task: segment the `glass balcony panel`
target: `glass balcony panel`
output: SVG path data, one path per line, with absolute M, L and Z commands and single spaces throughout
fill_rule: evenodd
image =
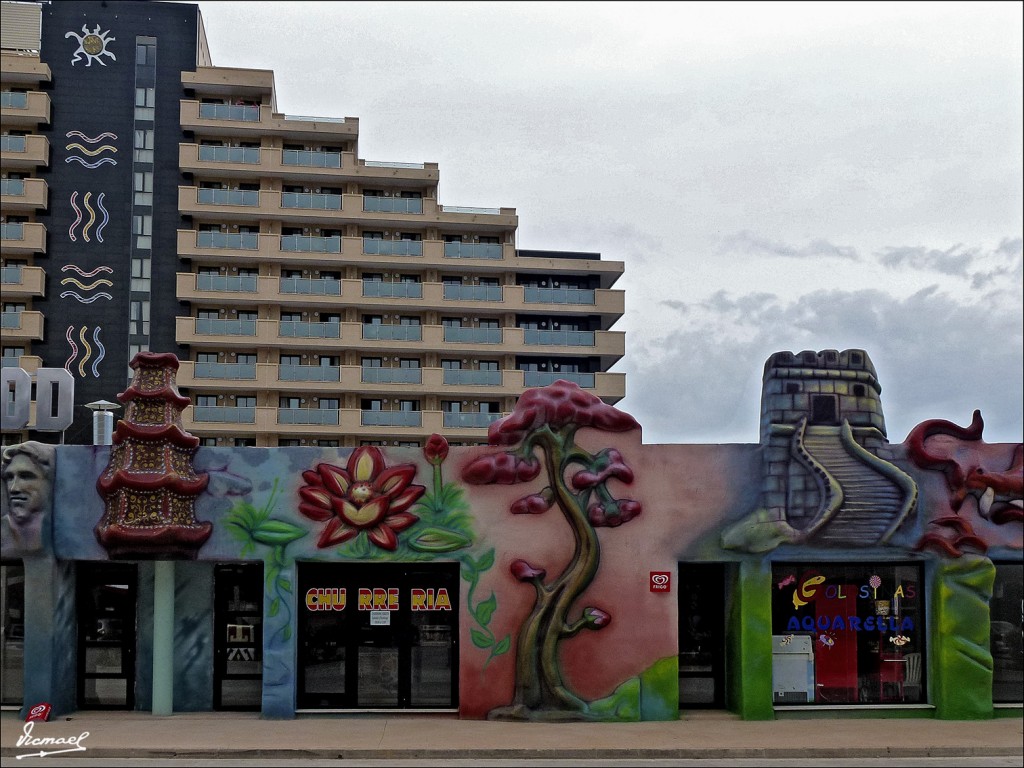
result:
M 253 293 L 257 292 L 258 278 L 254 276 L 230 276 L 199 273 L 196 278 L 198 290 L 233 292 L 246 292 Z
M 199 231 L 196 240 L 198 248 L 216 248 L 246 250 L 258 250 L 258 233 L 234 233 Z
M 0 182 L 0 194 L 11 196 L 25 196 L 25 183 L 23 179 L 2 179 Z
M 317 322 L 295 321 L 279 321 L 279 337 L 319 338 L 340 338 L 340 322 Z
M 501 301 L 503 297 L 501 285 L 470 285 L 444 284 L 443 289 L 443 299 L 448 300 L 454 300 Z
M 255 407 L 204 406 L 193 406 L 193 421 L 200 422 L 243 423 L 255 423 Z
M 335 382 L 340 381 L 340 367 L 336 366 L 301 365 L 278 365 L 278 378 L 282 381 L 302 381 Z
M 27 141 L 25 136 L 8 135 L 0 136 L 0 151 L 7 153 L 23 153 L 27 151 Z
M 282 192 L 281 197 L 281 207 L 286 208 L 319 210 L 342 210 L 342 195 L 333 194 Z
M 256 336 L 257 320 L 218 319 L 212 318 L 196 318 L 195 329 L 196 334 Z
M 368 297 L 418 298 L 422 298 L 422 283 L 408 283 L 400 282 L 392 283 L 374 280 L 363 280 L 363 296 Z
M 557 380 L 562 379 L 575 383 L 582 388 L 594 388 L 595 384 L 595 376 L 593 373 L 577 372 L 566 372 L 562 373 L 554 372 L 524 371 L 524 385 L 527 387 L 539 387 L 546 386 Z
M 21 327 L 21 323 L 20 312 L 6 311 L 0 313 L 0 328 L 17 329 Z
M 290 252 L 342 253 L 342 242 L 340 236 L 332 236 L 328 237 L 299 235 L 283 235 L 280 239 L 280 250 Z
M 417 368 L 394 368 L 372 367 L 363 367 L 361 381 L 365 383 L 386 384 L 391 383 L 420 384 L 422 380 L 422 370 Z
M 363 210 L 367 212 L 374 212 L 422 214 L 422 198 L 363 196 Z
M 526 287 L 524 291 L 524 301 L 528 303 L 548 303 L 590 305 L 595 304 L 595 293 L 593 289 L 559 288 Z
M 278 424 L 320 425 L 339 425 L 339 411 L 335 409 L 301 408 L 278 408 Z
M 412 427 L 421 427 L 421 411 L 381 411 L 363 410 L 361 414 L 361 426 L 374 426 L 397 427 L 401 426 Z
M 21 265 L 10 265 L 0 268 L 0 283 L 19 285 L 22 281 L 22 269 Z
M 450 385 L 467 385 L 500 386 L 502 382 L 502 372 L 497 370 L 444 369 L 443 384 Z
M 342 162 L 342 157 L 340 152 L 305 150 L 295 150 L 287 149 L 282 151 L 282 164 L 287 165 L 322 168 L 341 168 Z
M 0 224 L 0 239 L 9 240 L 24 240 L 24 230 L 23 223 L 18 222 L 12 223 L 4 223 Z
M 235 147 L 208 145 L 199 145 L 199 160 L 205 162 L 249 164 L 260 165 L 260 149 L 256 147 Z
M 27 109 L 28 105 L 28 94 L 24 92 L 4 91 L 0 93 L 0 107 L 6 108 L 23 109 Z
M 524 329 L 524 343 L 530 345 L 586 346 L 595 346 L 595 335 L 593 331 L 551 330 Z
M 413 341 L 422 341 L 422 327 L 413 325 L 388 325 L 364 323 L 362 327 L 363 339 Z
M 363 253 L 369 255 L 410 256 L 423 256 L 423 246 L 422 241 L 402 240 L 388 240 L 368 238 L 363 238 Z
M 256 380 L 256 364 L 219 363 L 211 362 L 196 362 L 194 368 L 196 378 L 207 378 L 237 380 Z
M 338 296 L 342 295 L 341 281 L 335 279 L 290 277 L 288 278 L 280 278 L 279 285 L 279 292 L 285 294 L 292 294 L 326 296 Z
M 443 426 L 447 428 L 487 428 L 493 422 L 502 417 L 501 413 L 457 412 L 455 413 L 447 412 L 443 414 Z
M 499 344 L 502 342 L 502 328 L 480 328 L 458 327 L 446 326 L 444 329 L 444 341 L 449 342 L 474 343 Z
M 199 204 L 210 205 L 259 206 L 259 192 L 255 190 L 242 190 L 200 188 L 196 197 Z
M 500 260 L 502 257 L 502 246 L 498 243 L 476 243 L 446 242 L 444 248 L 444 256 L 450 258 L 468 258 L 491 259 Z
M 260 122 L 260 107 L 256 105 L 236 105 L 222 104 L 200 103 L 199 117 L 206 119 L 227 120 L 249 122 Z

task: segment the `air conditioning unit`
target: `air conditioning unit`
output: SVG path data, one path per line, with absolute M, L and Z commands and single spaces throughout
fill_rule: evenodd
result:
M 315 194 L 316 193 L 320 193 L 321 191 L 320 187 L 319 188 L 314 189 Z

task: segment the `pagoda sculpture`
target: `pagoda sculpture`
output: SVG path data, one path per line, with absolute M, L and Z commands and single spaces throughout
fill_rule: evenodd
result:
M 126 407 L 125 417 L 119 421 L 115 431 L 108 465 L 97 481 L 97 490 L 105 502 L 105 513 L 95 529 L 96 537 L 112 559 L 193 559 L 212 533 L 212 523 L 197 521 L 194 508 L 196 498 L 207 487 L 209 475 L 195 473 L 192 460 L 200 440 L 183 429 L 181 412 L 192 401 L 178 392 L 175 379 L 179 363 L 175 354 L 141 352 L 129 363 L 135 374 L 129 388 L 116 396 Z

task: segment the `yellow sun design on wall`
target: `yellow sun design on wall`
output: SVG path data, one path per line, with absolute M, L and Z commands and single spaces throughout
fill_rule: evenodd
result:
M 98 23 L 91 32 L 84 23 L 82 29 L 82 36 L 72 30 L 66 33 L 64 38 L 73 37 L 78 40 L 79 46 L 75 52 L 71 61 L 72 66 L 85 56 L 87 61 L 86 66 L 90 66 L 94 60 L 106 67 L 106 63 L 99 57 L 108 56 L 116 62 L 116 56 L 107 49 L 108 44 L 117 38 L 109 36 L 109 30 L 102 32 Z

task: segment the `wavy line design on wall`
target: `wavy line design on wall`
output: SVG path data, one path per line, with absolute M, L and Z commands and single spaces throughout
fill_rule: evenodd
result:
M 90 203 L 92 192 L 91 191 L 85 193 L 83 200 L 83 205 L 89 214 L 89 219 L 82 229 L 82 236 L 85 241 L 90 243 L 89 232 L 96 220 L 96 214 Z
M 65 363 L 64 368 L 70 373 L 72 372 L 70 367 L 78 355 L 78 349 L 73 339 L 72 335 L 74 328 L 73 326 L 68 326 L 66 334 L 66 338 L 71 348 L 71 354 Z
M 101 272 L 112 273 L 114 272 L 113 268 L 103 265 L 97 267 L 87 272 L 80 267 L 74 264 L 67 264 L 61 267 L 61 271 L 74 271 L 83 277 L 92 277 Z
M 60 294 L 60 298 L 73 298 L 81 303 L 90 304 L 101 298 L 112 300 L 112 295 L 105 292 L 99 292 L 87 298 L 82 296 L 74 291 L 65 291 Z
M 89 157 L 94 157 L 104 152 L 109 151 L 115 153 L 117 152 L 116 147 L 106 144 L 96 148 L 90 149 L 76 142 L 65 145 L 65 150 L 77 149 Z
M 99 338 L 101 328 L 98 326 L 94 328 L 93 340 L 99 351 L 98 355 L 92 365 L 92 373 L 95 378 L 99 378 L 98 364 L 105 358 L 105 349 Z
M 79 338 L 85 349 L 85 353 L 79 362 L 78 368 L 80 377 L 86 377 L 85 364 L 90 358 L 92 353 L 92 349 L 86 338 L 87 325 L 80 328 Z
M 82 158 L 77 156 L 70 156 L 64 159 L 66 163 L 70 163 L 72 161 L 77 161 L 87 168 L 90 169 L 94 169 L 106 163 L 116 165 L 117 161 L 111 158 L 107 157 L 102 158 L 94 162 L 88 162 Z
M 76 278 L 70 277 L 61 280 L 61 285 L 73 284 L 83 291 L 87 291 L 92 290 L 101 285 L 112 287 L 113 285 L 112 281 L 104 278 L 100 279 L 88 284 L 84 284 Z
M 92 143 L 94 144 L 107 138 L 117 140 L 118 136 L 114 133 L 110 132 L 105 132 L 94 138 L 76 130 L 72 130 L 65 133 L 66 138 L 75 137 L 79 138 L 88 143 Z
M 78 194 L 77 190 L 72 192 L 70 199 L 70 204 L 76 214 L 76 217 L 74 221 L 70 226 L 68 231 L 69 239 L 73 242 L 77 241 L 75 230 L 82 220 L 82 213 L 76 203 Z
M 105 194 L 101 192 L 98 196 L 96 204 L 103 216 L 103 220 L 97 228 L 95 236 L 98 242 L 103 243 L 102 232 L 108 223 L 109 221 L 109 214 L 103 205 Z

